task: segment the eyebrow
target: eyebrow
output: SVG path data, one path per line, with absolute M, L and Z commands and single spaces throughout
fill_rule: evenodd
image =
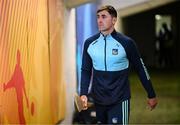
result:
M 108 16 L 105 14 L 101 14 L 103 15 L 97 14 L 97 16 Z

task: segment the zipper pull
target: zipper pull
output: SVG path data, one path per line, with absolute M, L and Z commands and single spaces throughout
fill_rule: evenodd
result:
M 106 40 L 106 37 L 108 36 L 104 36 L 104 40 Z

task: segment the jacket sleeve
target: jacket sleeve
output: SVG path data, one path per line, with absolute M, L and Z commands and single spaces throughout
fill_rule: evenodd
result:
M 85 44 L 84 45 L 82 60 L 81 73 L 81 80 L 80 85 L 81 83 L 80 95 L 86 95 L 88 94 L 88 90 L 91 78 L 92 68 L 92 61 L 90 56 L 87 51 L 89 46 L 89 41 L 86 40 Z
M 148 98 L 152 98 L 156 97 L 156 95 L 151 82 L 150 77 L 144 63 L 143 62 L 142 58 L 141 58 L 136 46 L 135 42 L 132 40 L 131 40 L 127 43 L 129 43 L 128 49 L 128 53 L 127 55 L 130 62 L 130 64 L 131 62 L 134 68 L 135 66 L 135 69 L 137 72 L 142 84 L 146 91 L 148 95 Z

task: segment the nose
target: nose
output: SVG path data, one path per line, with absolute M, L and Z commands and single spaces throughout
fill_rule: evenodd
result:
M 100 18 L 97 19 L 98 24 L 101 24 L 102 23 L 102 19 Z

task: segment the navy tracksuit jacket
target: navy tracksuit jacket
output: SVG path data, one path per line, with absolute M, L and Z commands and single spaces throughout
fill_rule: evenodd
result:
M 92 89 L 91 91 L 96 104 L 109 105 L 114 104 L 120 102 L 124 100 L 130 99 L 130 89 L 128 77 L 129 66 L 130 62 L 134 66 L 147 93 L 149 98 L 152 98 L 156 96 L 151 83 L 149 75 L 141 57 L 137 49 L 134 41 L 126 36 L 119 33 L 114 30 L 112 33 L 104 37 L 103 34 L 99 33 L 93 36 L 86 40 L 84 46 L 82 63 L 81 72 L 81 90 L 80 95 L 87 95 L 90 82 L 92 73 L 93 74 Z

